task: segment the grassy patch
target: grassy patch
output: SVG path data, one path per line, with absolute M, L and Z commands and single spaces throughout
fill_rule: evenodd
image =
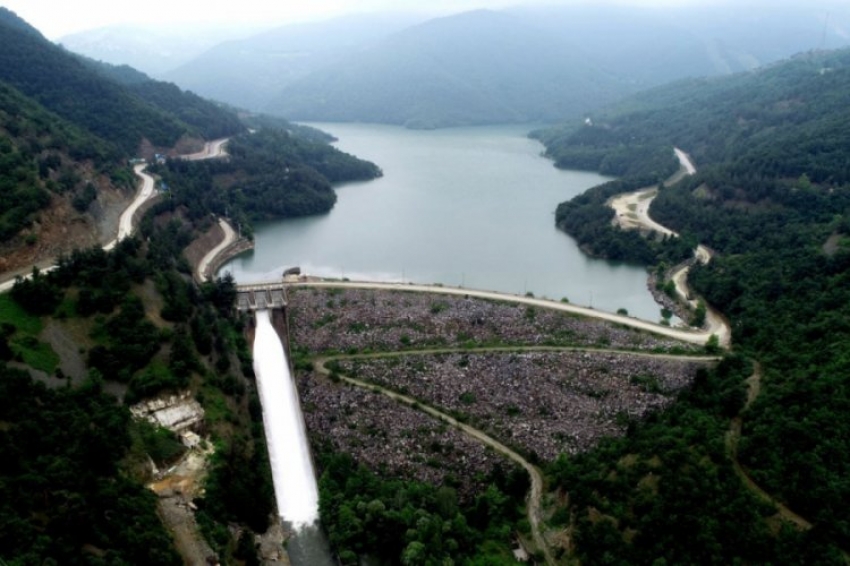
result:
M 59 357 L 49 345 L 40 341 L 34 337 L 29 335 L 20 336 L 16 334 L 11 341 L 11 346 L 14 353 L 20 356 L 25 364 L 35 369 L 51 374 L 55 371 L 60 362 Z
M 8 337 L 9 344 L 16 358 L 32 368 L 52 374 L 59 365 L 59 357 L 49 345 L 40 341 L 38 337 L 43 328 L 43 322 L 39 317 L 29 314 L 7 294 L 1 294 L 0 299 L 0 323 L 4 326 L 3 330 Z
M 9 293 L 0 294 L 0 323 L 9 323 L 14 325 L 20 333 L 36 336 L 41 332 L 43 325 L 41 319 L 28 313 L 16 302 L 11 297 Z

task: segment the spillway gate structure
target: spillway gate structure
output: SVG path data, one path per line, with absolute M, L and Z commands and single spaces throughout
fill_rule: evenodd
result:
M 247 312 L 268 309 L 285 309 L 286 305 L 286 295 L 283 283 L 266 283 L 268 284 L 246 285 L 241 285 L 237 286 L 236 309 L 241 312 Z

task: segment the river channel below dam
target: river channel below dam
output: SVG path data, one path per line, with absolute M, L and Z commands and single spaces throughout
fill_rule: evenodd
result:
M 328 214 L 260 223 L 255 228 L 255 248 L 231 260 L 220 269 L 231 272 L 240 284 L 280 279 L 283 269 L 299 265 L 306 274 L 335 278 L 432 283 L 560 299 L 612 312 L 624 307 L 633 316 L 652 321 L 660 320 L 660 309 L 647 289 L 644 267 L 591 259 L 582 252 L 572 238 L 555 228 L 554 213 L 557 205 L 609 179 L 594 173 L 558 170 L 542 155 L 543 145 L 527 137 L 529 126 L 493 126 L 414 131 L 392 125 L 335 124 L 311 124 L 338 137 L 337 148 L 380 165 L 385 176 L 372 181 L 346 184 L 336 187 L 338 202 Z

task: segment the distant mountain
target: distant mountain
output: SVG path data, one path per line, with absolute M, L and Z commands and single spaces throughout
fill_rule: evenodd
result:
M 295 81 L 332 64 L 363 48 L 421 20 L 418 16 L 396 14 L 348 16 L 317 23 L 283 26 L 246 39 L 226 41 L 209 50 L 190 62 L 164 74 L 163 78 L 204 96 L 256 111 L 264 110 L 270 101 L 283 89 Z
M 402 16 L 358 16 L 299 26 L 288 26 L 244 40 L 225 42 L 166 76 L 183 87 L 237 106 L 270 111 L 292 119 L 311 120 L 379 121 L 422 127 L 494 122 L 555 121 L 588 111 L 619 97 L 679 78 L 727 74 L 752 69 L 810 49 L 841 47 L 850 44 L 850 8 L 830 0 L 814 0 L 805 4 L 778 7 L 758 2 L 707 6 L 648 8 L 594 4 L 510 9 L 499 12 L 472 12 L 418 23 Z
M 158 78 L 201 55 L 206 51 L 225 41 L 256 34 L 259 30 L 246 28 L 206 27 L 190 26 L 170 26 L 116 25 L 71 34 L 61 38 L 57 42 L 69 50 L 94 59 L 117 65 L 128 65 Z
M 414 127 L 438 127 L 451 125 L 548 120 L 589 109 L 627 92 L 628 86 L 588 61 L 588 57 L 571 39 L 527 25 L 510 15 L 489 11 L 476 11 L 430 21 L 404 30 L 370 47 L 351 53 L 348 57 L 285 88 L 269 107 L 270 111 L 298 120 L 370 121 L 403 124 Z
M 643 88 L 658 85 L 682 78 L 728 74 L 751 69 L 812 49 L 835 48 L 850 45 L 850 7 L 830 0 L 813 0 L 795 5 L 767 5 L 758 1 L 721 5 L 651 8 L 620 6 L 579 5 L 555 7 L 518 8 L 506 11 L 530 26 L 568 37 L 590 55 L 593 61 L 624 80 Z

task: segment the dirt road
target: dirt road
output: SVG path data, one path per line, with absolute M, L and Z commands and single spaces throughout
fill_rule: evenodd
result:
M 647 187 L 636 191 L 615 196 L 607 204 L 615 210 L 614 223 L 625 229 L 635 229 L 645 233 L 653 232 L 664 235 L 679 236 L 675 232 L 653 220 L 649 215 L 649 208 L 657 193 L 657 187 Z M 731 343 L 731 328 L 721 313 L 706 304 L 706 332 L 717 335 L 718 340 L 721 345 L 728 348 Z M 687 282 L 690 266 L 684 266 L 672 275 L 677 294 L 694 309 L 699 301 L 692 297 Z M 671 186 L 685 177 L 696 173 L 696 168 L 688 155 L 680 149 L 674 147 L 674 152 L 680 163 L 680 170 L 664 183 Z M 695 259 L 704 265 L 711 260 L 712 252 L 700 243 L 694 253 Z
M 224 148 L 225 144 L 229 141 L 229 137 L 215 140 L 206 143 L 202 151 L 192 154 L 181 156 L 182 159 L 191 160 L 201 160 L 221 157 L 227 154 Z
M 104 245 L 103 249 L 110 252 L 118 242 L 132 234 L 134 230 L 133 221 L 134 216 L 141 206 L 155 194 L 154 187 L 154 179 L 145 172 L 146 164 L 139 164 L 134 167 L 134 172 L 143 181 L 134 200 L 121 215 L 116 238 Z M 224 138 L 206 143 L 203 151 L 185 156 L 184 159 L 195 160 L 217 158 L 226 155 L 224 147 L 230 138 Z M 14 285 L 15 279 L 10 279 L 0 283 L 0 293 L 8 292 Z M 41 270 L 46 273 L 55 268 L 55 265 Z

